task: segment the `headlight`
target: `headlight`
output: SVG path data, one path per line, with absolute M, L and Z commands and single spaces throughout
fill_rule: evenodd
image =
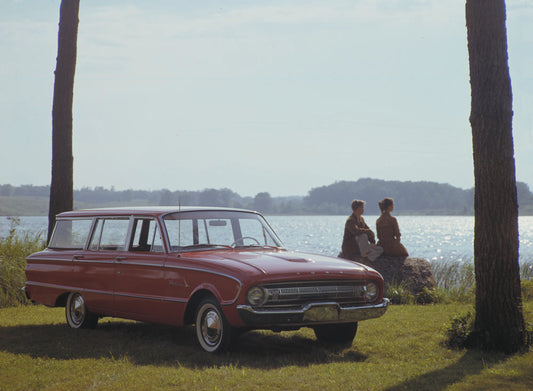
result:
M 261 287 L 257 286 L 250 288 L 247 294 L 247 299 L 249 304 L 253 306 L 258 306 L 262 305 L 266 301 L 267 297 L 265 290 Z
M 373 301 L 376 299 L 379 290 L 377 284 L 373 282 L 369 282 L 366 284 L 365 297 L 368 301 Z

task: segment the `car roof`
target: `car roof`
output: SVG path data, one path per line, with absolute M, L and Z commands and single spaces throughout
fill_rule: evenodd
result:
M 253 211 L 244 209 L 218 207 L 196 206 L 143 206 L 141 207 L 122 207 L 102 208 L 75 210 L 61 213 L 57 215 L 57 218 L 82 217 L 109 216 L 122 216 L 139 215 L 160 216 L 172 213 L 198 211 L 228 211 L 239 212 L 258 213 Z

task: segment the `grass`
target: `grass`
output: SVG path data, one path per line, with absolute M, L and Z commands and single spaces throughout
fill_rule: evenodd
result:
M 257 389 L 292 390 L 497 390 L 533 390 L 533 351 L 513 356 L 470 350 L 453 350 L 444 346 L 445 336 L 452 319 L 473 310 L 471 302 L 460 298 L 471 297 L 471 270 L 466 266 L 449 265 L 435 272 L 439 287 L 437 294 L 457 290 L 462 293 L 440 297 L 439 304 L 421 306 L 411 305 L 393 305 L 382 318 L 361 322 L 354 344 L 347 348 L 326 347 L 318 343 L 310 329 L 279 333 L 256 331 L 243 335 L 233 351 L 220 355 L 212 355 L 204 352 L 196 345 L 193 328 L 175 328 L 107 318 L 102 319 L 97 330 L 74 330 L 67 328 L 62 308 L 48 308 L 38 305 L 16 306 L 25 300 L 15 297 L 23 283 L 24 258 L 27 254 L 42 248 L 40 235 L 16 234 L 16 220 L 10 236 L 0 241 L 0 390 L 120 390 L 174 389 L 183 390 L 253 390 Z M 531 274 L 522 274 L 524 295 L 524 315 L 529 328 L 533 327 L 533 281 Z M 531 273 L 531 264 L 522 266 L 522 272 Z
M 62 308 L 48 308 L 41 306 L 23 306 L 0 309 L 0 390 L 119 390 L 173 389 L 186 390 L 253 390 L 257 389 L 292 390 L 503 390 L 528 390 L 533 388 L 533 351 L 510 357 L 473 350 L 452 350 L 444 346 L 444 329 L 453 315 L 471 310 L 468 304 L 392 306 L 382 318 L 361 322 L 358 333 L 352 346 L 344 349 L 323 346 L 316 341 L 311 330 L 278 333 L 255 331 L 243 335 L 233 351 L 220 355 L 204 353 L 196 344 L 192 328 L 177 328 L 104 318 L 96 330 L 73 330 L 66 326 Z M 527 302 L 524 313 L 529 322 L 533 322 L 533 303 Z

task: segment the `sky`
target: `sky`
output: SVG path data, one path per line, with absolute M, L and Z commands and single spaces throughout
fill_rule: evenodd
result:
M 245 197 L 268 191 L 272 196 L 306 195 L 311 188 L 362 178 L 446 183 L 465 189 L 474 185 L 470 120 L 470 92 L 464 0 L 229 0 L 225 1 L 155 0 L 81 0 L 73 114 L 74 187 L 158 190 L 195 190 L 228 188 Z M 0 0 L 0 184 L 41 186 L 50 184 L 53 92 L 60 0 Z M 528 184 L 533 190 L 533 0 L 506 0 L 509 63 L 513 93 L 513 129 L 517 180 Z

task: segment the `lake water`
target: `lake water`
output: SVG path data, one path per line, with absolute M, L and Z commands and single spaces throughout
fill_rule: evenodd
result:
M 402 234 L 402 242 L 408 250 L 411 256 L 426 258 L 433 261 L 442 260 L 455 260 L 472 262 L 473 258 L 473 240 L 474 218 L 470 216 L 397 216 Z M 269 222 L 288 249 L 335 256 L 340 252 L 345 221 L 347 216 L 266 216 Z M 519 216 L 520 262 L 533 262 L 533 216 Z M 46 233 L 48 218 L 44 216 L 36 217 L 20 217 L 20 223 L 19 230 L 35 233 L 42 232 L 44 237 Z M 0 238 L 8 235 L 11 222 L 7 217 L 0 216 Z M 375 232 L 375 221 L 378 216 L 363 216 L 368 224 Z

